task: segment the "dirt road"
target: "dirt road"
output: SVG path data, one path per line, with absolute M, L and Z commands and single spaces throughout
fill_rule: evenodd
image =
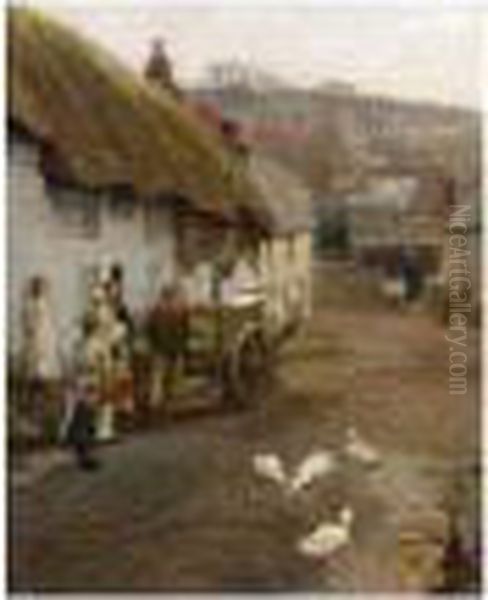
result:
M 10 518 L 10 585 L 16 591 L 190 591 L 399 590 L 404 584 L 399 576 L 397 543 L 398 531 L 420 515 L 431 515 L 448 504 L 461 503 L 465 537 L 473 536 L 473 525 L 476 521 L 476 474 L 478 445 L 477 354 L 470 355 L 468 395 L 449 396 L 447 381 L 447 345 L 442 328 L 431 316 L 420 312 L 404 312 L 361 299 L 359 287 L 329 285 L 330 272 L 320 270 L 315 317 L 282 354 L 275 386 L 251 411 L 167 425 L 160 430 L 134 436 L 103 450 L 103 466 L 98 472 L 80 473 L 69 463 L 60 464 L 28 485 L 11 487 Z M 341 452 L 350 425 L 375 448 L 381 460 L 374 468 L 340 463 L 337 469 L 292 498 L 253 471 L 252 457 L 259 452 L 276 452 L 287 466 L 296 465 L 314 448 Z M 343 505 L 353 508 L 354 519 L 349 543 L 327 560 L 310 560 L 297 551 L 297 541 L 326 518 L 334 519 Z M 477 345 L 474 331 L 470 343 Z

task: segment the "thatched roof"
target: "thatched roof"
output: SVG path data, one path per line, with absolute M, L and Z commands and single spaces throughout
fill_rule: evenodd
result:
M 267 228 L 276 234 L 285 234 L 300 231 L 310 230 L 312 225 L 311 198 L 311 193 L 301 182 L 299 178 L 275 161 L 258 154 L 253 154 L 249 160 L 249 174 L 260 195 L 256 205 L 256 210 L 261 210 L 266 215 Z
M 55 158 L 57 175 L 78 185 L 93 189 L 115 186 L 128 186 L 138 197 L 179 196 L 193 202 L 200 208 L 221 215 L 232 216 L 239 204 L 245 204 L 248 197 L 254 194 L 252 188 L 233 166 L 232 158 L 220 147 L 216 136 L 199 124 L 197 117 L 163 91 L 154 89 L 102 50 L 66 27 L 33 10 L 14 8 L 8 11 L 9 87 L 8 107 L 9 119 L 46 144 Z

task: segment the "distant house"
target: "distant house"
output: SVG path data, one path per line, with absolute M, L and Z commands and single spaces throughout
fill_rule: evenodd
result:
M 192 248 L 202 255 L 226 246 L 230 232 L 238 230 L 243 216 L 251 220 L 245 199 L 253 192 L 236 171 L 228 154 L 183 104 L 130 73 L 109 56 L 68 29 L 31 10 L 11 9 L 8 14 L 9 73 L 8 106 L 8 161 L 7 165 L 9 270 L 8 285 L 9 351 L 15 355 L 19 348 L 22 298 L 28 281 L 35 276 L 44 276 L 50 284 L 50 295 L 62 354 L 68 359 L 75 330 L 87 300 L 88 278 L 100 263 L 116 263 L 123 268 L 127 301 L 134 310 L 144 310 L 156 297 L 162 285 L 179 279 Z M 199 223 L 195 230 L 205 232 L 207 242 L 193 238 L 191 223 Z
M 347 257 L 349 250 L 348 215 L 346 198 L 347 192 L 331 191 L 325 194 L 314 194 L 313 203 L 313 231 L 314 251 L 318 256 L 327 257 L 325 256 Z
M 426 274 L 437 278 L 441 266 L 445 232 L 446 212 L 446 184 L 440 179 L 430 179 L 413 176 L 389 177 L 382 176 L 371 180 L 366 190 L 348 195 L 347 201 L 349 240 L 352 254 L 357 264 L 365 270 L 378 271 L 386 276 L 393 277 L 397 276 L 400 257 L 405 248 L 413 250 L 418 257 Z

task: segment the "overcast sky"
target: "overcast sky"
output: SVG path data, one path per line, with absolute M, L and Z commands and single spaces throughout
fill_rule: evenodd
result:
M 385 93 L 412 99 L 423 99 L 475 106 L 478 100 L 478 81 L 480 77 L 481 21 L 476 11 L 456 8 L 432 10 L 432 3 L 427 0 L 422 4 L 413 0 L 415 7 L 407 9 L 404 2 L 396 1 L 404 8 L 342 8 L 304 4 L 299 8 L 275 1 L 264 7 L 242 4 L 192 2 L 192 8 L 186 2 L 171 6 L 166 2 L 156 5 L 150 2 L 116 3 L 100 6 L 89 2 L 61 3 L 50 0 L 28 0 L 25 4 L 43 7 L 46 11 L 74 25 L 106 46 L 134 69 L 141 70 L 148 53 L 150 40 L 159 35 L 166 40 L 177 78 L 185 83 L 201 80 L 208 65 L 215 62 L 236 59 L 256 65 L 292 83 L 305 86 L 320 84 L 330 80 L 343 80 L 354 83 L 365 91 Z

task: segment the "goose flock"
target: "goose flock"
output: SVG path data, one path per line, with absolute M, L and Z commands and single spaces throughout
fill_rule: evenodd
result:
M 272 482 L 288 497 L 306 490 L 316 481 L 327 476 L 338 469 L 341 457 L 357 462 L 366 467 L 371 468 L 379 466 L 381 462 L 381 456 L 375 448 L 360 436 L 354 427 L 348 427 L 346 434 L 346 442 L 342 452 L 335 453 L 324 450 L 315 450 L 305 457 L 292 473 L 287 470 L 282 459 L 276 453 L 264 453 L 253 455 L 253 467 L 256 474 Z M 340 510 L 337 521 L 324 521 L 298 541 L 297 549 L 300 554 L 310 558 L 327 558 L 350 542 L 352 525 L 354 520 L 354 513 L 351 507 L 346 505 Z

